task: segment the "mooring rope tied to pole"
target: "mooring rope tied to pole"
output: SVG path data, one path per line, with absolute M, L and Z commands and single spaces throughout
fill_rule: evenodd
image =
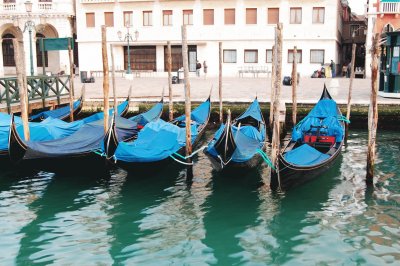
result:
M 181 164 L 191 166 L 195 164 L 191 163 L 187 163 L 179 160 L 174 157 L 173 157 L 172 153 L 171 155 L 168 156 L 177 162 Z
M 186 156 L 182 156 L 181 154 L 174 152 L 176 153 L 172 153 L 175 155 L 185 160 L 190 158 L 192 157 L 201 151 L 202 151 L 209 146 L 206 145 L 204 146 L 203 146 L 197 150 L 192 153 L 193 154 Z

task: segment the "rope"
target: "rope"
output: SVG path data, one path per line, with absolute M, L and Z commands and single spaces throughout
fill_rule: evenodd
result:
M 342 116 L 338 117 L 338 121 L 342 121 L 349 124 L 351 123 L 350 120 L 348 120 L 345 116 L 341 115 Z
M 104 153 L 99 151 L 101 150 L 97 149 L 96 150 L 92 150 L 92 152 L 102 157 L 106 154 Z
M 203 146 L 197 150 L 190 155 L 188 156 L 183 156 L 180 154 L 176 152 L 172 154 L 175 155 L 184 160 L 188 159 L 192 157 L 201 151 L 208 147 L 209 146 Z
M 260 149 L 257 149 L 257 152 L 260 154 L 264 161 L 268 165 L 274 170 L 275 170 L 275 168 L 273 164 L 269 158 L 268 157 L 266 153 L 265 155 L 265 152 Z
M 232 160 L 232 156 L 225 164 L 223 161 L 221 157 L 219 156 L 221 155 L 217 155 L 220 161 L 221 165 L 221 169 L 222 169 Z
M 192 166 L 194 164 L 192 163 L 188 163 L 181 161 L 177 159 L 171 155 L 169 157 L 176 161 L 177 162 L 184 165 Z

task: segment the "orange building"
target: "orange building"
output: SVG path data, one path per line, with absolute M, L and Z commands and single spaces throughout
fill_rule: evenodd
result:
M 372 37 L 375 33 L 379 33 L 381 39 L 385 38 L 387 32 L 400 31 L 400 0 L 368 0 L 367 3 L 368 30 L 367 39 L 366 71 L 367 78 L 371 76 L 371 71 L 370 67 L 371 61 L 371 56 L 369 52 L 372 42 Z

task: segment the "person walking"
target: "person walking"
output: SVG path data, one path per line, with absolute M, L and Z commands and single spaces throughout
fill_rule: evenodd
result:
M 331 60 L 330 67 L 331 67 L 332 77 L 333 79 L 336 75 L 336 66 L 333 60 Z
M 206 61 L 204 61 L 203 64 L 204 78 L 205 80 L 207 77 L 207 75 L 208 67 L 206 63 Z
M 196 67 L 196 76 L 199 77 L 200 77 L 200 70 L 202 66 L 200 62 L 197 60 Z
M 350 78 L 352 70 L 352 66 L 351 61 L 350 61 L 347 67 L 347 78 Z

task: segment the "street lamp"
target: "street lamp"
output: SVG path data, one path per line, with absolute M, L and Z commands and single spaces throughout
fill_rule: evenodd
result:
M 25 23 L 23 32 L 25 32 L 27 29 L 29 33 L 30 57 L 30 71 L 32 77 L 34 73 L 33 62 L 33 58 L 32 39 L 32 30 L 35 29 L 35 25 L 34 21 L 31 20 L 32 4 L 32 2 L 28 1 L 27 1 L 23 4 L 25 4 L 25 8 L 27 13 L 28 13 L 28 19 Z
M 118 38 L 122 41 L 127 41 L 127 45 L 128 63 L 128 68 L 126 72 L 126 74 L 131 74 L 130 55 L 130 41 L 137 41 L 138 37 L 139 37 L 139 33 L 137 30 L 134 32 L 134 36 L 130 33 L 129 28 L 130 30 L 130 26 L 127 22 L 126 26 L 127 32 L 124 37 L 123 35 L 122 37 L 122 32 L 120 31 L 117 32 Z M 132 38 L 134 37 L 135 39 Z

